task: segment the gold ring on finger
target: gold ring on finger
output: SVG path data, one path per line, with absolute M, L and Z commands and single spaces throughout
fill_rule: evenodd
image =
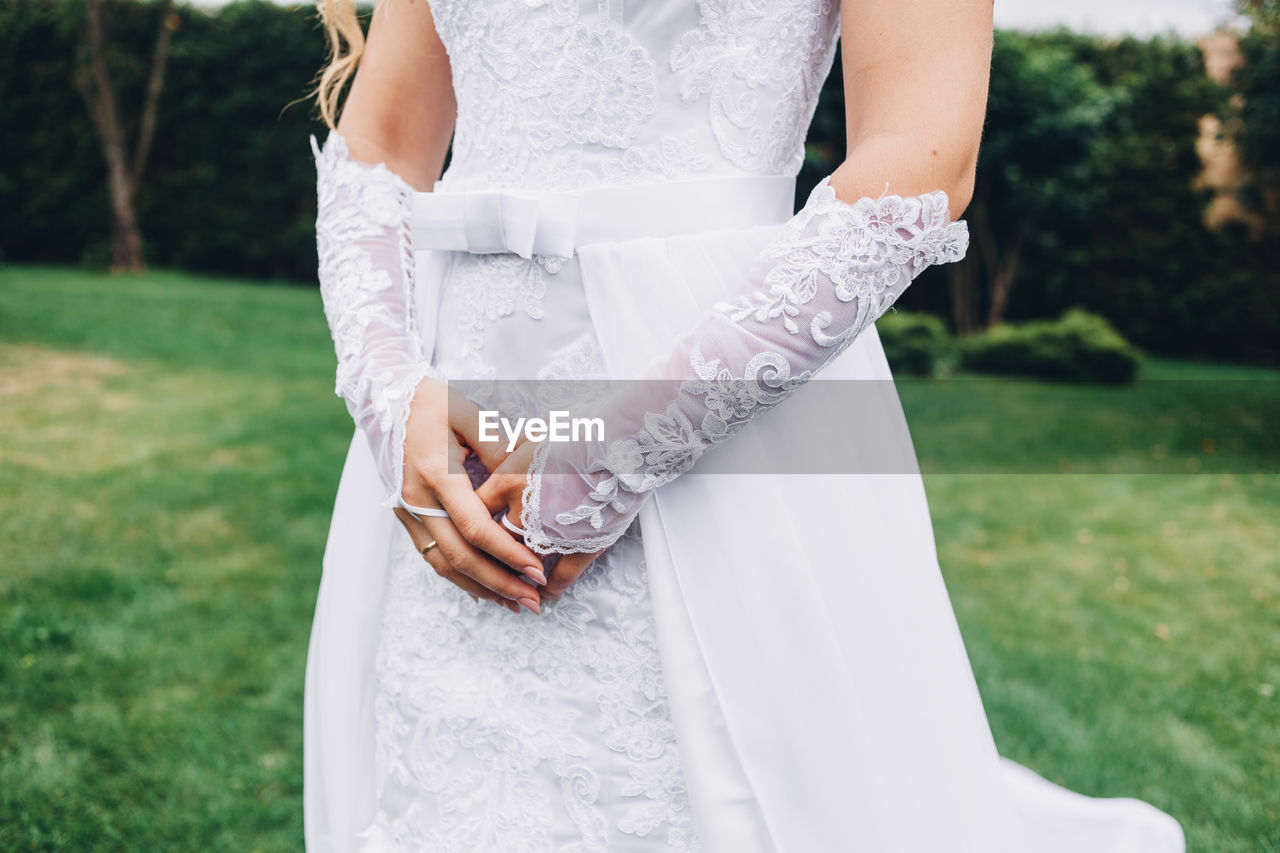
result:
M 437 546 L 437 540 L 433 540 L 421 549 L 421 556 L 426 560 L 428 552 Z

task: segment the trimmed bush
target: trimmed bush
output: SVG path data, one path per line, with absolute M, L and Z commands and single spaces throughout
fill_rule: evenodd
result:
M 877 320 L 875 325 L 891 368 L 896 373 L 904 373 L 919 376 L 932 376 L 937 372 L 939 364 L 948 353 L 951 345 L 950 336 L 945 324 L 940 318 L 931 314 L 891 310 Z
M 959 344 L 960 367 L 977 372 L 1044 378 L 1123 383 L 1133 379 L 1139 367 L 1139 353 L 1106 319 L 1079 309 L 1071 309 L 1056 321 L 1037 321 L 1018 324 L 1004 324 L 961 340 Z

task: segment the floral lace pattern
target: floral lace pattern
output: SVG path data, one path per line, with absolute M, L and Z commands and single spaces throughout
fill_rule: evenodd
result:
M 699 850 L 664 691 L 639 537 L 626 538 L 587 570 L 560 600 L 545 602 L 543 616 L 515 615 L 488 602 L 477 602 L 427 569 L 404 537 L 398 537 L 376 668 L 377 766 L 382 785 L 375 822 L 364 832 L 364 851 L 607 851 L 627 848 L 626 838 L 651 839 L 668 852 Z
M 537 447 L 525 488 L 522 520 L 530 547 L 541 553 L 590 552 L 609 545 L 634 518 L 648 493 L 688 471 L 707 450 L 721 443 L 794 392 L 843 351 L 868 326 L 891 307 L 919 273 L 931 265 L 960 260 L 968 247 L 966 223 L 949 221 L 949 200 L 943 191 L 907 198 L 891 195 L 843 203 L 824 179 L 778 238 L 762 251 L 762 284 L 748 287 L 735 303 L 723 303 L 677 346 L 672 357 L 651 378 L 681 374 L 685 377 L 657 408 L 652 406 L 664 387 L 660 380 L 625 389 L 604 404 L 605 432 L 621 436 L 609 442 L 579 442 Z M 804 329 L 810 340 L 794 341 Z
M 764 250 L 763 257 L 778 260 L 764 278 L 767 288 L 756 290 L 736 303 L 717 306 L 740 322 L 750 315 L 758 324 L 781 318 L 786 331 L 794 335 L 800 330 L 794 319 L 818 294 L 825 281 L 830 284 L 840 302 L 866 301 L 869 313 L 878 317 L 886 311 L 920 272 L 931 265 L 957 261 L 965 255 L 968 237 L 965 222 L 949 222 L 949 200 L 943 191 L 905 199 L 894 194 L 877 199 L 865 197 L 850 205 L 840 201 L 826 178 L 814 190 L 804 208 L 789 222 L 787 234 Z M 829 347 L 833 341 L 821 331 L 832 320 L 829 311 L 815 314 L 811 332 L 814 342 Z M 866 323 L 851 326 L 849 331 L 856 335 Z
M 594 332 L 588 331 L 579 336 L 570 346 L 538 371 L 537 376 L 538 381 L 551 382 L 562 380 L 575 380 L 604 379 L 607 375 L 603 354 Z
M 316 226 L 319 283 L 325 314 L 333 337 L 337 359 L 335 393 L 344 399 L 355 422 L 364 430 L 379 461 L 379 470 L 389 491 L 388 505 L 399 497 L 403 475 L 403 448 L 406 424 L 414 391 L 424 377 L 436 375 L 423 353 L 413 306 L 413 262 L 409 237 L 409 202 L 413 189 L 383 164 L 373 165 L 352 160 L 343 137 L 332 132 L 322 151 L 313 136 L 311 142 L 317 169 L 318 212 Z
M 632 184 L 657 178 L 672 180 L 692 175 L 708 169 L 711 161 L 700 149 L 696 134 L 691 131 L 676 137 L 666 137 L 651 146 L 631 146 L 616 157 L 605 159 L 601 164 L 603 176 L 609 182 L 619 184 Z
M 446 186 L 462 172 L 484 174 L 486 186 L 567 189 L 597 182 L 595 175 L 583 165 L 581 146 L 597 145 L 605 149 L 626 149 L 657 109 L 656 63 L 630 32 L 612 24 L 606 16 L 587 22 L 577 20 L 578 4 L 500 0 L 486 3 L 444 2 L 433 4 L 438 31 L 450 54 L 459 110 L 453 150 L 454 162 L 462 166 L 444 177 Z
M 639 128 L 655 112 L 657 93 L 654 62 L 629 34 L 614 27 L 592 28 L 578 23 L 566 31 L 560 57 L 550 75 L 550 90 L 556 94 L 551 103 L 551 110 L 574 143 L 596 143 L 613 148 L 627 148 Z
M 623 0 L 584 4 L 568 0 L 438 0 L 431 5 L 439 34 L 449 53 L 458 107 L 452 166 L 441 182 L 450 189 L 522 187 L 528 189 L 567 190 L 604 184 L 680 179 L 711 169 L 794 175 L 803 161 L 803 138 L 834 54 L 838 14 L 833 0 L 787 0 L 776 5 L 736 0 L 699 0 L 677 14 L 688 19 L 685 31 L 673 30 L 665 17 L 632 13 Z M 658 115 L 658 102 L 678 90 L 683 101 Z M 689 113 L 674 133 L 668 122 L 683 110 Z
M 701 17 L 699 28 L 682 36 L 670 55 L 670 68 L 681 76 L 680 93 L 686 102 L 707 98 L 711 126 L 723 156 L 744 170 L 795 174 L 803 161 L 803 143 L 820 88 L 833 62 L 835 45 L 834 8 L 830 0 L 792 0 L 770 4 L 733 0 L 698 0 Z M 780 98 L 764 94 L 769 86 L 779 86 L 785 94 Z
M 546 276 L 558 271 L 561 259 L 549 259 L 537 256 L 532 261 L 506 253 L 462 256 L 455 262 L 449 284 L 458 306 L 461 337 L 461 356 L 467 361 L 471 378 L 493 378 L 495 369 L 482 358 L 486 329 L 494 323 L 519 311 L 531 319 L 538 320 L 543 317 L 543 301 L 547 288 Z

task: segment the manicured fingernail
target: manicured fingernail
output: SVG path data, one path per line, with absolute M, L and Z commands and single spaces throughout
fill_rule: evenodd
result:
M 518 615 L 521 611 L 519 605 L 513 602 L 504 599 L 502 602 L 504 606 L 514 614 Z
M 519 603 L 538 615 L 540 615 L 540 608 L 538 602 L 531 598 L 523 597 L 518 599 Z
M 545 585 L 547 581 L 545 574 L 540 567 L 530 566 L 526 566 L 523 570 L 524 574 L 532 579 L 536 580 L 539 585 Z

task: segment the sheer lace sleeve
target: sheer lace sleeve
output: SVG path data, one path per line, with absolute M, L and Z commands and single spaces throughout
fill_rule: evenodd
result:
M 412 187 L 383 164 L 373 165 L 351 159 L 345 140 L 335 132 L 330 132 L 322 151 L 313 135 L 311 142 L 317 169 L 318 214 L 316 224 L 319 288 L 337 356 L 336 393 L 344 400 L 355 423 L 366 435 L 388 494 L 384 506 L 398 505 L 403 482 L 403 448 L 409 408 L 415 389 L 426 375 L 438 378 L 421 346 L 413 309 L 413 261 L 409 240 Z
M 843 203 L 825 179 L 774 242 L 767 246 L 736 301 L 717 305 L 670 353 L 647 369 L 644 381 L 627 383 L 599 408 L 605 426 L 603 440 L 538 444 L 527 480 L 521 516 L 528 544 L 539 553 L 591 552 L 609 546 L 625 531 L 649 494 L 691 468 L 698 458 L 783 400 L 849 346 L 856 336 L 886 311 L 925 267 L 961 259 L 969 244 L 966 223 L 950 221 L 947 195 L 941 192 L 906 198 L 892 195 Z

